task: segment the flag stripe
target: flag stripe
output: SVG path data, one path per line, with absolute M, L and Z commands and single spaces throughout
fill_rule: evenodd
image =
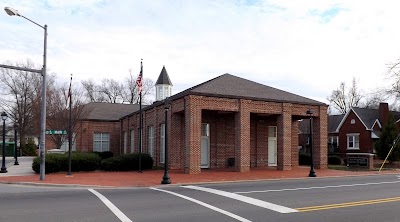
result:
M 142 86 L 143 70 L 143 65 L 141 60 L 141 69 L 136 81 L 136 85 L 140 88 L 138 90 L 140 94 L 142 91 Z

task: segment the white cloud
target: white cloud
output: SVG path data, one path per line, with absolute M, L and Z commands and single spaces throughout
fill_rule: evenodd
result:
M 159 74 L 163 65 L 165 65 L 177 92 L 225 73 L 229 73 L 291 92 L 326 102 L 325 98 L 343 81 L 350 83 L 353 76 L 360 81 L 360 88 L 367 90 L 375 87 L 383 82 L 386 64 L 398 58 L 400 33 L 396 25 L 399 18 L 396 1 L 329 1 L 307 0 L 280 1 L 167 1 L 163 0 L 145 1 L 118 1 L 96 0 L 85 1 L 49 0 L 34 1 L 24 0 L 20 1 L 4 0 L 0 5 L 14 7 L 24 15 L 41 24 L 49 24 L 48 45 L 48 65 L 51 70 L 67 80 L 71 72 L 79 79 L 124 78 L 131 67 L 135 73 L 139 71 L 140 58 L 144 59 L 145 77 L 151 78 L 155 81 Z M 5 60 L 17 61 L 32 58 L 38 65 L 42 63 L 43 32 L 39 28 L 20 18 L 12 18 L 4 13 L 0 13 L 0 29 L 5 33 L 0 36 L 0 61 Z

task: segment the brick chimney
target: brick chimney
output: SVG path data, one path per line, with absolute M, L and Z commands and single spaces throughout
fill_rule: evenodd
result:
M 382 125 L 383 128 L 384 124 L 385 126 L 388 119 L 389 112 L 388 103 L 380 103 L 379 106 L 379 120 Z

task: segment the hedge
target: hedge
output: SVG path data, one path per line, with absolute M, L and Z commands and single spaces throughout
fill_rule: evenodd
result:
M 341 165 L 341 161 L 342 162 L 340 157 L 338 156 L 328 156 L 328 164 L 331 165 Z
M 113 153 L 110 151 L 106 151 L 102 152 L 92 152 L 95 153 L 100 156 L 101 160 L 107 159 L 113 157 Z
M 139 168 L 139 156 L 138 152 L 133 154 L 127 154 L 113 157 L 106 159 L 101 162 L 101 168 L 99 169 L 106 171 L 121 171 L 138 170 Z M 151 156 L 148 154 L 141 154 L 141 157 L 142 169 L 152 169 L 153 164 L 153 160 Z
M 101 163 L 101 159 L 98 154 L 92 153 L 71 153 L 71 169 L 73 172 L 84 171 L 93 171 L 99 169 Z M 63 171 L 68 171 L 68 153 L 62 154 L 58 154 L 52 153 L 54 154 L 46 154 L 45 161 L 45 174 Z M 36 173 L 40 173 L 40 157 L 36 157 L 33 161 L 32 168 Z
M 311 165 L 311 156 L 310 154 L 300 153 L 299 154 L 299 165 Z
M 100 156 L 105 157 L 111 153 L 109 153 L 102 155 L 98 153 L 71 153 L 71 169 L 73 172 L 84 171 L 94 171 L 100 169 L 106 171 L 121 171 L 138 170 L 139 166 L 139 156 L 137 153 L 133 154 L 127 154 L 109 158 L 102 160 Z M 45 163 L 45 174 L 52 173 L 63 171 L 68 171 L 68 153 L 62 154 L 52 153 L 50 154 L 46 154 Z M 152 169 L 153 164 L 153 160 L 151 156 L 147 154 L 142 154 L 142 169 Z M 32 168 L 36 173 L 40 173 L 40 157 L 36 157 L 33 161 Z

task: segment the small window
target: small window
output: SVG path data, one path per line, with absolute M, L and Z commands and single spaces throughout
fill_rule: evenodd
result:
M 205 123 L 202 123 L 201 128 L 201 136 L 207 136 L 208 138 L 209 134 L 209 124 Z
M 277 127 L 275 126 L 272 126 L 268 127 L 268 137 L 277 137 Z
M 130 149 L 131 147 L 131 153 L 135 152 L 134 151 L 135 141 L 134 134 L 134 130 L 131 130 L 130 141 L 131 139 L 131 144 Z
M 357 150 L 361 149 L 359 147 L 359 134 L 348 134 L 347 137 L 347 149 L 350 150 Z
M 148 140 L 149 138 L 148 147 L 148 153 L 152 158 L 154 155 L 154 130 L 153 126 L 149 126 L 148 129 Z
M 355 119 L 351 119 L 351 123 L 350 121 L 351 124 L 355 124 Z
M 160 127 L 160 163 L 164 163 L 165 161 L 165 157 L 164 159 L 165 155 L 165 124 L 161 124 Z
M 93 151 L 98 152 L 110 151 L 109 150 L 109 143 L 110 137 L 109 133 L 94 133 L 94 138 Z

